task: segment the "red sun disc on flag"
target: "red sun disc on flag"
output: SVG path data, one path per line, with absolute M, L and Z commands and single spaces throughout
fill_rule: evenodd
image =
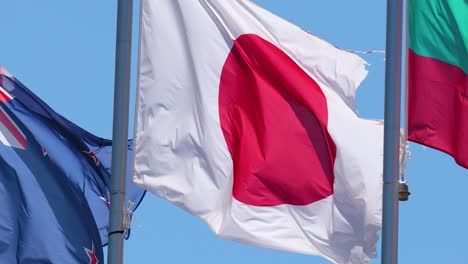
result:
M 272 206 L 284 204 L 299 205 L 306 205 L 330 196 L 333 192 L 334 174 L 333 169 L 336 156 L 336 147 L 327 129 L 328 121 L 328 111 L 326 98 L 318 84 L 285 53 L 273 44 L 253 34 L 241 36 L 236 40 L 223 68 L 220 81 L 219 104 L 221 127 L 233 161 L 234 171 L 234 179 L 233 194 L 236 199 L 246 204 L 257 206 Z

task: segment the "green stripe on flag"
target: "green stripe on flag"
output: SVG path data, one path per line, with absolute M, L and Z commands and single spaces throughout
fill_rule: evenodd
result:
M 468 75 L 468 0 L 409 0 L 409 48 L 419 55 L 440 60 L 461 68 Z

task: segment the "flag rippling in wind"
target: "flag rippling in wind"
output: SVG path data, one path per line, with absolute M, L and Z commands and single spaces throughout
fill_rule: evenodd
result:
M 357 87 L 366 76 L 365 62 L 356 55 L 338 49 L 246 0 L 141 0 L 140 46 L 134 155 L 134 182 L 156 194 L 200 217 L 221 237 L 267 248 L 320 255 L 336 263 L 366 263 L 374 256 L 378 230 L 381 226 L 382 190 L 383 124 L 378 121 L 360 119 L 356 113 L 355 96 Z
M 67 120 L 53 110 L 4 69 L 0 67 L 0 206 L 0 263 L 104 263 L 102 248 L 107 242 L 107 233 L 109 214 L 109 190 L 112 142 L 93 135 Z M 137 204 L 143 199 L 144 191 L 130 182 L 127 186 L 127 200 Z M 129 141 L 129 155 L 131 152 L 131 141 Z
M 464 0 L 411 0 L 408 7 L 409 17 L 408 42 L 409 46 L 408 55 L 408 139 L 415 142 L 440 150 L 451 155 L 459 165 L 468 168 L 468 1 Z

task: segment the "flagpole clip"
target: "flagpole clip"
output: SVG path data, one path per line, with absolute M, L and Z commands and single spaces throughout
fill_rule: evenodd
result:
M 411 194 L 409 191 L 409 187 L 406 181 L 399 181 L 399 201 L 408 201 Z
M 135 204 L 131 201 L 129 199 L 127 208 L 124 214 L 124 219 L 123 223 L 124 231 L 124 237 L 126 237 L 129 230 L 130 230 L 131 226 L 131 220 L 134 215 L 134 213 L 133 208 Z
M 405 129 L 400 130 L 400 169 L 399 192 L 399 201 L 408 201 L 411 194 L 409 191 L 409 188 L 408 183 L 405 178 L 406 170 L 407 169 L 406 162 L 407 159 L 411 159 L 412 155 L 412 154 L 409 150 L 409 143 L 407 139 L 407 135 Z

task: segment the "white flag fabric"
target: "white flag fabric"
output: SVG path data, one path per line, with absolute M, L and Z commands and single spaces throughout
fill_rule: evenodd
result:
M 136 107 L 133 176 L 136 184 L 200 217 L 221 237 L 261 247 L 322 256 L 335 263 L 367 263 L 375 254 L 377 231 L 381 228 L 383 128 L 382 122 L 360 119 L 355 111 L 355 95 L 357 87 L 366 76 L 365 62 L 357 56 L 337 48 L 246 0 L 141 0 L 138 86 Z

